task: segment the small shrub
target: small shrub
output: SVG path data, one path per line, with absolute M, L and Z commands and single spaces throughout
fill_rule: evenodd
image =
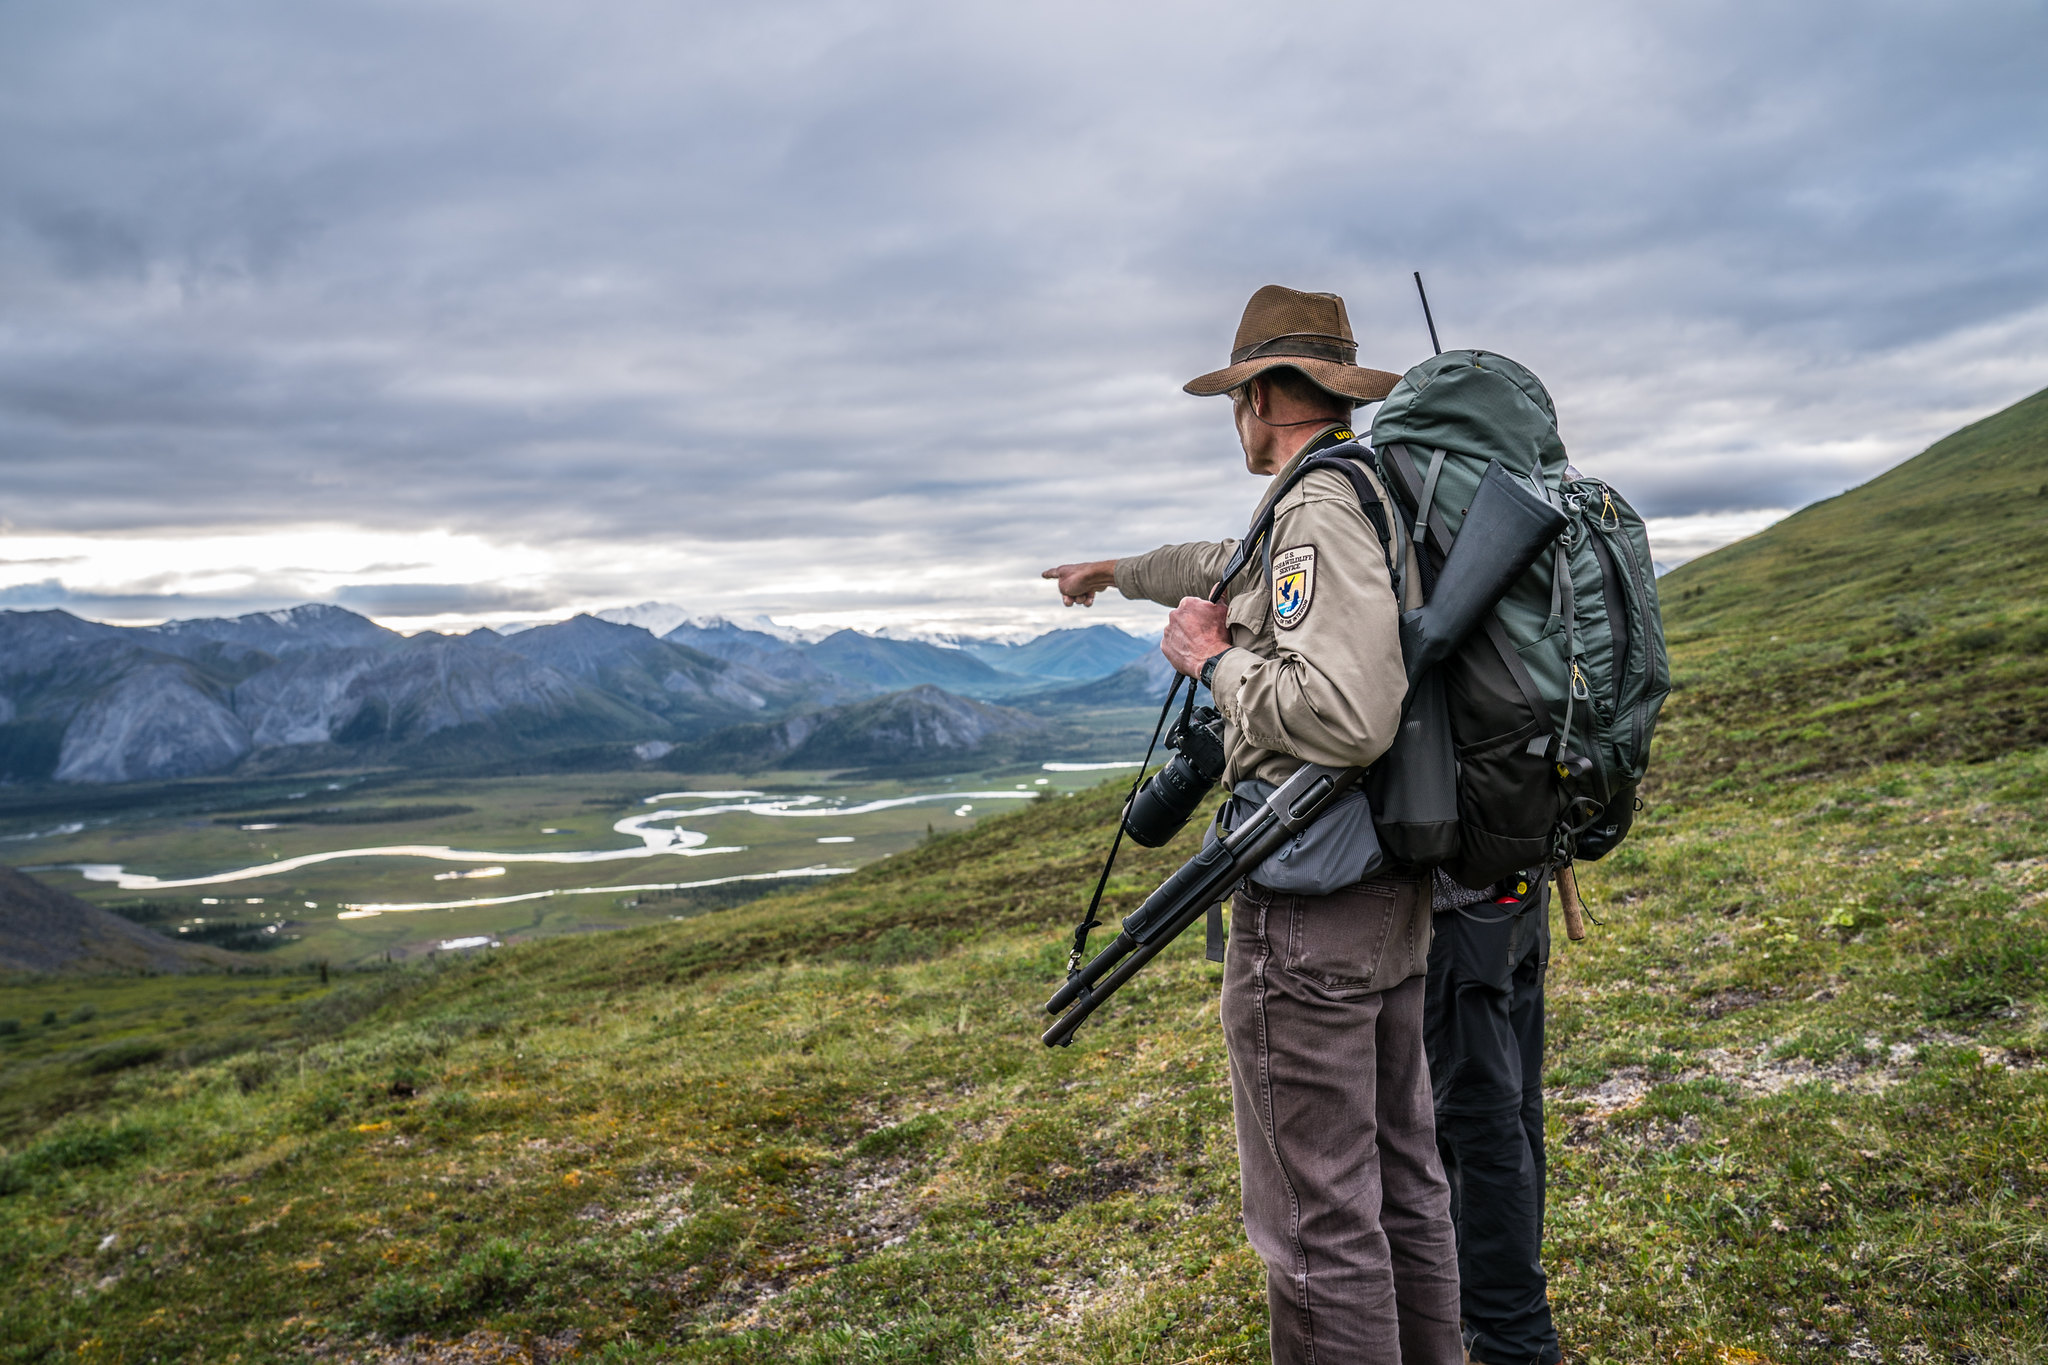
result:
M 435 1286 L 408 1278 L 392 1277 L 379 1281 L 371 1290 L 365 1301 L 365 1310 L 372 1324 L 390 1336 L 400 1336 L 429 1326 L 439 1317 L 440 1305 Z
M 1073 1160 L 1076 1152 L 1075 1134 L 1051 1117 L 1032 1116 L 1014 1120 L 991 1142 L 982 1144 L 977 1164 L 992 1175 L 1022 1177 L 1026 1179 L 1042 1178 L 1051 1166 Z
M 144 1040 L 124 1040 L 96 1048 L 81 1059 L 80 1065 L 88 1074 L 103 1075 L 156 1062 L 164 1056 L 166 1050 L 162 1045 Z
M 2005 640 L 2005 629 L 1998 625 L 1986 625 L 1969 628 L 1958 633 L 1955 640 L 1958 646 L 1969 652 L 1987 652 L 1996 648 Z
M 773 1186 L 786 1185 L 801 1175 L 810 1165 L 809 1159 L 802 1153 L 785 1147 L 771 1145 L 760 1149 L 746 1164 L 747 1173 L 765 1184 Z
M 156 1136 L 153 1130 L 134 1125 L 103 1128 L 79 1127 L 48 1136 L 10 1159 L 0 1162 L 0 1197 L 34 1188 L 43 1178 L 71 1170 L 112 1167 L 152 1146 Z
M 1606 856 L 1602 861 L 1603 866 L 1611 871 L 1628 872 L 1637 872 L 1646 870 L 1649 866 L 1649 855 L 1640 845 L 1626 844 Z
M 2006 924 L 2002 930 L 1934 960 L 1926 970 L 1921 992 L 1923 1015 L 1928 1018 L 1986 1018 L 2014 1007 L 2021 999 L 2048 984 L 2048 933 Z
M 46 1027 L 58 1025 L 58 1017 L 55 1009 L 48 1009 L 41 1015 L 40 1024 Z
M 882 931 L 866 944 L 850 945 L 842 956 L 880 966 L 894 966 L 927 960 L 937 955 L 944 947 L 943 937 L 938 933 L 897 924 Z
M 97 1008 L 93 1003 L 87 1002 L 78 1006 L 68 1017 L 67 1022 L 71 1024 L 81 1024 L 89 1021 L 97 1016 Z
M 17 1018 L 0 1018 L 0 1036 L 14 1035 L 20 1033 L 22 1028 L 21 1021 Z
M 352 1098 L 344 1086 L 334 1080 L 324 1084 L 308 1087 L 295 1097 L 291 1105 L 291 1126 L 302 1132 L 315 1131 L 329 1126 L 349 1115 L 353 1108 Z
M 1906 605 L 1898 608 L 1893 615 L 1892 624 L 1895 633 L 1903 638 L 1912 639 L 1922 634 L 1928 629 L 1930 622 L 1928 615 L 1924 610 L 1916 606 Z
M 863 1156 L 891 1156 L 902 1152 L 925 1149 L 943 1136 L 945 1125 L 937 1115 L 923 1114 L 894 1125 L 884 1127 L 864 1135 L 856 1145 L 856 1150 Z
M 282 1059 L 269 1052 L 253 1052 L 234 1056 L 226 1063 L 226 1069 L 242 1094 L 253 1094 L 269 1084 L 283 1067 Z
M 395 1276 L 376 1283 L 365 1300 L 365 1311 L 372 1324 L 387 1335 L 398 1336 L 452 1320 L 459 1321 L 487 1312 L 515 1307 L 524 1300 L 540 1276 L 519 1245 L 504 1239 L 493 1239 L 458 1261 L 451 1275 L 436 1282 Z
M 492 1239 L 457 1263 L 457 1280 L 450 1308 L 471 1311 L 514 1306 L 523 1299 L 538 1277 L 538 1272 L 517 1244 L 506 1239 Z
M 436 1093 L 428 1103 L 426 1110 L 426 1130 L 438 1138 L 449 1139 L 464 1133 L 475 1122 L 479 1106 L 472 1096 L 462 1091 L 443 1091 Z

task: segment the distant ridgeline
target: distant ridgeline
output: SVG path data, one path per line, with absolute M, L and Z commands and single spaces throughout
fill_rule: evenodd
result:
M 1667 791 L 1916 758 L 1976 761 L 2048 741 L 2048 390 L 1966 427 L 1867 484 L 1807 508 L 1766 531 L 1676 569 L 1659 583 L 1674 665 L 1674 689 L 1658 738 L 1652 784 Z
M 663 636 L 586 615 L 516 633 L 402 636 L 342 608 L 309 604 L 288 610 L 126 629 L 87 621 L 62 611 L 0 612 L 0 780 L 119 783 L 219 774 L 255 775 L 362 766 L 439 766 L 538 759 L 689 767 L 696 757 L 728 767 L 876 765 L 893 753 L 921 757 L 982 751 L 1044 735 L 1047 713 L 1078 705 L 1127 706 L 1157 699 L 1165 685 L 1143 661 L 1155 646 L 1108 625 L 1053 632 L 1019 646 L 976 642 L 957 648 L 843 631 L 809 645 L 721 622 L 680 624 Z

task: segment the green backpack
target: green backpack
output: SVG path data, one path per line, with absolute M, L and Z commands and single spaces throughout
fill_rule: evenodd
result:
M 1658 712 L 1671 684 L 1647 533 L 1641 518 L 1611 485 L 1570 472 L 1550 396 L 1536 377 L 1514 361 L 1480 350 L 1445 351 L 1409 371 L 1380 406 L 1370 434 L 1377 468 L 1417 546 L 1426 590 L 1453 544 L 1472 496 L 1491 461 L 1525 480 L 1568 516 L 1556 546 L 1517 581 L 1484 624 L 1436 674 L 1455 749 L 1457 828 L 1448 840 L 1439 831 L 1415 860 L 1437 863 L 1466 886 L 1479 887 L 1539 863 L 1599 858 L 1621 841 L 1632 821 Z

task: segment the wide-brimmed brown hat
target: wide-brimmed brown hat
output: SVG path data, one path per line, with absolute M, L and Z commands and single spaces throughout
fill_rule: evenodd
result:
M 1287 365 L 1300 371 L 1321 388 L 1357 403 L 1383 400 L 1400 380 L 1400 375 L 1356 365 L 1357 347 L 1342 298 L 1332 293 L 1309 293 L 1269 284 L 1253 293 L 1237 330 L 1229 367 L 1200 376 L 1184 385 L 1184 391 L 1201 397 L 1229 392 L 1268 369 Z

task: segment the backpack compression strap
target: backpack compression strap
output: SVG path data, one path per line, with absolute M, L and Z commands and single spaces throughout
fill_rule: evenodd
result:
M 1426 517 L 1428 538 L 1440 560 L 1448 556 L 1454 538 L 1433 502 L 1435 476 L 1442 464 L 1443 451 L 1434 452 L 1427 481 L 1417 468 L 1411 450 L 1401 443 L 1392 443 L 1380 449 L 1393 473 L 1405 481 L 1411 494 L 1422 484 L 1427 502 L 1420 502 L 1419 525 Z M 1488 613 L 1482 629 L 1539 722 L 1551 714 L 1548 706 L 1521 656 L 1508 638 L 1495 613 Z M 1542 755 L 1559 764 L 1577 768 L 1589 762 L 1567 748 L 1577 675 L 1576 660 L 1572 660 L 1572 676 L 1568 678 L 1565 726 L 1553 734 L 1539 734 L 1530 741 L 1527 752 Z M 1576 606 L 1562 544 L 1553 571 L 1553 613 L 1562 617 L 1569 655 L 1576 633 Z

